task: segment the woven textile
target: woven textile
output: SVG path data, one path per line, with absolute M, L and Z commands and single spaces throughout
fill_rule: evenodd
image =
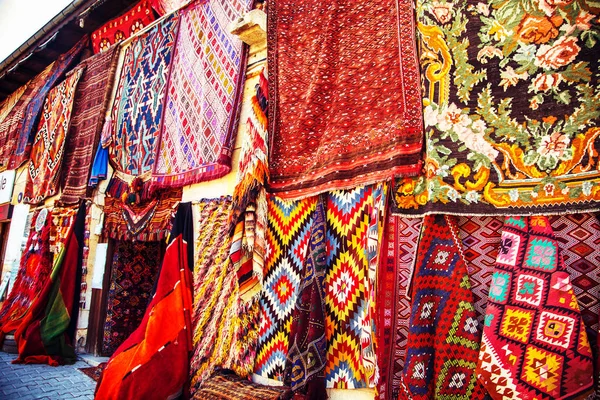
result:
M 196 230 L 199 234 L 196 244 L 196 263 L 194 269 L 194 307 L 192 316 L 194 348 L 191 363 L 190 373 L 192 394 L 208 379 L 217 367 L 231 368 L 240 366 L 236 342 L 238 327 L 238 301 L 237 276 L 229 257 L 229 252 L 231 243 L 226 222 L 229 217 L 231 202 L 229 196 L 217 199 L 203 200 L 196 205 L 198 224 Z
M 401 391 L 399 399 L 453 398 L 458 399 L 482 399 L 485 392 L 475 373 L 479 352 L 481 328 L 476 318 L 471 290 L 465 262 L 463 258 L 455 220 L 451 217 L 438 215 L 424 217 L 411 289 L 412 299 L 407 348 L 403 379 L 407 392 Z
M 49 239 L 51 219 L 49 208 L 33 213 L 31 227 L 26 246 L 21 257 L 18 271 L 11 291 L 3 303 L 0 312 L 0 339 L 5 334 L 14 330 L 18 327 L 34 299 L 46 283 L 52 269 L 52 261 L 49 249 Z
M 136 176 L 153 171 L 160 133 L 160 128 L 164 107 L 164 102 L 172 55 L 179 20 L 178 15 L 174 14 L 157 24 L 144 34 L 135 38 L 123 50 L 123 63 L 112 109 L 110 124 L 108 129 L 112 129 L 112 143 L 109 148 L 111 161 L 116 170 L 131 175 Z
M 191 0 L 150 0 L 150 3 L 153 9 L 161 16 L 162 16 L 176 10 L 181 8 L 191 2 Z
M 241 40 L 227 31 L 227 25 L 232 21 L 239 19 L 246 10 L 247 0 L 215 0 L 206 2 L 200 2 L 187 8 L 181 15 L 181 23 L 168 88 L 160 146 L 152 178 L 153 187 L 177 187 L 222 177 L 231 171 L 231 157 L 238 126 L 238 117 L 245 73 L 245 54 Z
M 105 51 L 113 45 L 131 36 L 151 23 L 155 19 L 148 0 L 142 0 L 131 8 L 124 14 L 108 22 L 92 33 L 91 37 L 94 54 Z
M 377 363 L 374 348 L 374 337 L 375 281 L 380 243 L 382 237 L 387 184 L 376 184 L 348 190 L 333 191 L 328 194 L 327 205 L 327 271 L 324 284 L 326 308 L 328 353 L 325 373 L 328 388 L 354 388 L 373 387 L 378 379 Z
M 28 85 L 26 84 L 14 91 L 6 98 L 4 102 L 0 104 L 0 124 L 6 118 L 17 104 L 22 97 L 24 95 Z
M 464 215 L 516 215 L 591 211 L 600 209 L 598 154 L 600 146 L 599 103 L 600 97 L 599 71 L 598 10 L 585 1 L 551 1 L 515 2 L 502 0 L 449 2 L 434 0 L 419 0 L 416 4 L 419 48 L 424 91 L 424 118 L 427 143 L 424 175 L 418 178 L 404 178 L 396 182 L 394 213 L 419 215 L 436 212 Z
M 161 259 L 161 242 L 143 242 L 115 241 L 109 290 L 107 300 L 106 319 L 104 323 L 104 338 L 101 351 L 105 355 L 112 355 L 117 349 L 139 326 L 143 318 L 154 288 Z
M 260 300 L 261 316 L 258 347 L 254 373 L 268 378 L 283 381 L 286 361 L 289 345 L 291 322 L 300 284 L 317 203 L 316 197 L 295 201 L 286 201 L 274 196 L 268 196 L 268 222 L 266 234 L 266 253 L 264 279 Z
M 378 398 L 382 400 L 397 398 L 399 391 L 407 344 L 408 329 L 411 307 L 411 302 L 408 294 L 412 273 L 416 258 L 416 254 L 422 220 L 416 218 L 412 219 L 389 215 L 385 226 L 381 254 L 380 266 L 377 279 L 377 288 L 379 292 L 377 299 L 378 318 L 377 331 L 377 358 L 380 374 L 380 380 L 377 386 Z
M 181 198 L 181 191 L 176 191 L 172 192 L 163 192 L 152 200 L 141 204 L 125 204 L 121 200 L 116 198 L 106 197 L 104 209 L 105 216 L 104 225 L 104 232 L 109 238 L 120 240 L 159 241 L 165 238 L 171 229 L 175 212 Z
M 246 379 L 241 378 L 229 372 L 221 370 L 216 373 L 208 380 L 203 385 L 196 393 L 195 398 L 205 400 L 284 400 L 292 398 L 292 393 L 288 387 L 273 387 L 256 384 Z
M 77 318 L 79 311 L 78 303 L 80 286 L 83 244 L 83 234 L 85 222 L 86 206 L 82 205 L 67 232 L 64 241 L 65 243 L 53 265 L 52 271 L 14 335 L 19 354 L 14 363 L 41 363 L 55 366 L 66 363 L 74 363 L 77 358 L 73 346 L 77 325 Z
M 106 109 L 112 88 L 117 64 L 117 46 L 109 51 L 86 59 L 83 63 L 85 70 L 78 85 L 75 95 L 70 129 L 67 136 L 62 171 L 62 177 L 63 187 L 60 202 L 64 204 L 75 204 L 88 194 L 87 187 L 94 150 L 98 143 Z
M 269 3 L 268 33 L 269 83 L 272 90 L 269 96 L 270 146 L 270 183 L 273 191 L 286 198 L 299 198 L 334 189 L 344 189 L 385 180 L 395 175 L 416 175 L 421 169 L 422 130 L 421 101 L 418 66 L 414 36 L 413 2 L 407 0 L 356 2 L 349 5 L 314 0 L 304 1 L 300 8 L 295 0 L 281 0 Z
M 315 400 L 327 398 L 325 387 L 325 367 L 327 360 L 327 345 L 325 327 L 325 292 L 323 286 L 326 270 L 326 241 L 325 202 L 321 197 L 317 204 L 312 226 L 310 230 L 306 257 L 302 274 L 302 278 L 298 291 L 298 297 L 293 311 L 290 332 L 290 343 L 288 351 L 284 381 L 289 384 L 293 391 L 303 395 L 308 399 Z
M 51 219 L 49 242 L 49 249 L 53 256 L 53 266 L 58 256 L 62 253 L 67 241 L 69 238 L 69 233 L 72 229 L 79 209 L 75 205 L 70 207 L 56 207 L 52 210 Z
M 192 306 L 192 277 L 188 265 L 186 244 L 179 234 L 167 248 L 154 295 L 145 313 L 139 328 L 134 331 L 111 358 L 105 368 L 96 391 L 95 399 L 174 399 L 182 396 L 187 398 L 187 384 L 189 364 L 189 353 L 191 349 L 191 322 L 190 313 Z
M 530 398 L 553 399 L 577 395 L 581 396 L 590 391 L 593 383 L 593 371 L 592 354 L 569 276 L 563 265 L 563 258 L 549 221 L 546 217 L 509 217 L 505 221 L 489 294 L 478 366 L 478 376 L 494 399 Z
M 56 82 L 63 77 L 65 72 L 73 65 L 77 63 L 83 50 L 88 46 L 89 41 L 89 37 L 86 35 L 66 53 L 59 57 L 35 94 L 30 99 L 23 115 L 23 119 L 20 124 L 16 140 L 16 147 L 12 149 L 15 152 L 10 154 L 10 158 L 9 169 L 15 169 L 22 165 L 29 157 L 30 152 L 35 129 L 38 125 L 39 117 L 42 110 L 45 99 L 49 91 L 54 87 Z
M 66 138 L 69 129 L 75 91 L 83 70 L 79 68 L 47 94 L 37 132 L 34 137 L 28 169 L 28 179 L 24 191 L 23 202 L 31 204 L 37 204 L 57 193 L 65 146 Z

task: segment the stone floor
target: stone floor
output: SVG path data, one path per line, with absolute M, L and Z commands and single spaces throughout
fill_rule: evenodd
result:
M 85 362 L 79 361 L 73 365 L 54 367 L 46 365 L 33 365 L 11 364 L 16 355 L 0 352 L 0 399 L 16 399 L 20 400 L 41 399 L 94 399 L 95 382 L 77 369 L 90 366 Z

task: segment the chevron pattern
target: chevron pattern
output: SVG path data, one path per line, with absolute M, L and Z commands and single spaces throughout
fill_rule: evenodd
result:
M 255 366 L 255 373 L 264 377 L 282 381 L 289 344 L 292 314 L 298 293 L 303 265 L 307 253 L 310 231 L 316 209 L 317 197 L 296 201 L 285 201 L 271 195 L 268 199 L 268 223 L 266 236 L 265 273 L 260 302 L 261 310 L 261 320 L 257 356 Z

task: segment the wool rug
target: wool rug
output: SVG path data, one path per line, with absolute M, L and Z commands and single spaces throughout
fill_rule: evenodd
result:
M 179 187 L 222 177 L 231 171 L 232 154 L 238 128 L 239 113 L 245 77 L 246 58 L 244 44 L 237 36 L 228 33 L 227 26 L 231 21 L 239 19 L 248 9 L 246 0 L 215 0 L 192 4 L 181 12 L 181 23 L 173 57 L 169 82 L 166 91 L 166 101 L 160 142 L 151 180 L 152 188 Z
M 138 176 L 153 170 L 160 137 L 160 129 L 164 108 L 164 103 L 173 50 L 177 33 L 179 18 L 177 14 L 173 14 L 154 26 L 150 30 L 135 38 L 122 49 L 123 61 L 115 97 L 112 107 L 111 116 L 104 128 L 111 132 L 112 143 L 102 145 L 109 148 L 111 163 L 116 170 L 134 176 Z
M 387 184 L 382 183 L 374 185 L 364 186 L 349 190 L 336 190 L 327 194 L 327 270 L 325 279 L 326 327 L 328 348 L 327 363 L 325 371 L 328 388 L 350 389 L 372 387 L 376 385 L 378 378 L 378 373 L 374 339 L 375 331 L 375 283 L 379 250 L 382 238 Z
M 78 368 L 78 370 L 96 382 L 98 382 L 101 376 L 102 372 L 106 365 L 106 361 L 96 366 L 82 368 Z
M 598 152 L 600 148 L 599 102 L 600 96 L 598 71 L 600 67 L 597 20 L 599 8 L 585 6 L 580 1 L 536 1 L 531 3 L 469 0 L 461 2 L 442 2 L 435 0 L 418 0 L 417 5 L 417 40 L 422 55 L 420 59 L 423 89 L 424 121 L 427 140 L 424 174 L 417 178 L 403 178 L 396 181 L 394 213 L 418 215 L 429 213 L 447 213 L 463 215 L 521 215 L 597 211 L 600 207 L 600 174 Z
M 306 260 L 306 253 L 317 205 L 317 198 L 313 197 L 297 201 L 288 201 L 269 194 L 268 201 L 268 220 L 266 234 L 266 252 L 264 277 L 260 299 L 260 327 L 256 360 L 254 369 L 256 374 L 274 380 L 283 381 L 288 350 L 290 345 L 290 331 L 293 313 L 301 283 L 303 267 Z
M 189 355 L 192 349 L 191 331 L 192 287 L 192 279 L 191 272 L 188 268 L 187 245 L 180 234 L 173 238 L 166 250 L 155 292 L 148 306 L 140 325 L 122 344 L 108 362 L 96 389 L 95 399 L 130 399 L 139 398 L 172 399 L 180 397 L 188 398 L 187 384 L 189 365 Z
M 583 397 L 593 389 L 593 370 L 592 353 L 569 275 L 564 267 L 563 258 L 548 218 L 540 217 L 506 217 L 502 231 L 501 242 L 493 273 L 484 324 L 478 368 L 478 376 L 493 399 L 520 398 L 554 399 L 575 396 Z
M 377 356 L 380 378 L 377 388 L 377 398 L 382 400 L 398 398 L 400 383 L 406 353 L 411 305 L 411 300 L 409 296 L 409 289 L 416 258 L 416 254 L 422 220 L 418 218 L 406 218 L 389 215 L 385 226 L 377 282 L 378 295 L 377 300 Z
M 162 16 L 174 11 L 182 8 L 191 2 L 191 0 L 150 0 L 150 3 L 155 12 L 159 15 Z
M 300 8 L 295 0 L 282 0 L 268 4 L 268 47 L 270 146 L 270 186 L 272 191 L 285 198 L 300 198 L 335 189 L 345 189 L 386 180 L 396 176 L 409 176 L 419 174 L 421 167 L 421 150 L 423 140 L 421 98 L 412 1 L 406 0 L 388 0 L 340 4 L 314 0 L 304 1 Z
M 20 123 L 15 143 L 16 148 L 11 148 L 10 161 L 8 169 L 16 169 L 29 159 L 33 139 L 45 99 L 48 93 L 58 80 L 62 78 L 67 70 L 78 63 L 83 50 L 88 47 L 89 41 L 89 37 L 85 34 L 68 52 L 61 55 L 53 64 L 52 68 L 35 93 L 30 97 Z
M 31 226 L 25 248 L 22 254 L 12 289 L 4 301 L 0 310 L 0 340 L 7 333 L 16 329 L 27 312 L 36 296 L 42 289 L 48 280 L 52 269 L 52 258 L 49 248 L 49 240 L 51 220 L 51 209 L 44 208 L 33 213 L 31 217 Z
M 77 328 L 77 322 L 79 311 L 78 305 L 81 275 L 83 243 L 83 234 L 85 222 L 86 208 L 84 203 L 79 209 L 64 239 L 65 243 L 53 264 L 52 271 L 41 290 L 37 295 L 14 335 L 18 350 L 18 358 L 12 363 L 39 364 L 48 364 L 52 366 L 75 363 L 77 359 L 73 345 Z
M 312 226 L 310 230 L 306 257 L 303 267 L 297 300 L 293 311 L 290 332 L 289 344 L 284 381 L 294 391 L 297 396 L 312 400 L 327 399 L 325 377 L 325 367 L 327 360 L 327 353 L 324 280 L 327 268 L 325 207 L 327 202 L 321 196 L 317 203 Z
M 486 390 L 478 382 L 475 371 L 477 364 L 481 334 L 481 328 L 476 318 L 470 284 L 454 217 L 437 215 L 425 217 L 423 221 L 411 289 L 411 307 L 405 364 L 402 376 L 402 383 L 405 389 L 400 391 L 398 399 L 454 398 L 459 399 L 483 399 Z
M 14 91 L 1 103 L 0 108 L 0 123 L 4 121 L 6 117 L 10 114 L 13 109 L 19 102 L 19 101 L 25 93 L 25 92 L 29 84 L 25 84 Z
M 23 201 L 27 204 L 39 204 L 47 198 L 55 195 L 59 189 L 59 181 L 66 141 L 71 119 L 74 97 L 77 85 L 81 77 L 83 70 L 78 68 L 62 82 L 49 91 L 43 106 L 41 118 L 33 142 L 28 169 L 28 177 L 23 194 Z
M 107 300 L 106 318 L 104 322 L 104 332 L 102 348 L 103 355 L 112 356 L 117 349 L 138 327 L 141 323 L 152 295 L 153 289 L 157 280 L 157 274 L 161 260 L 161 242 L 115 241 L 112 262 L 112 269 Z
M 292 393 L 289 387 L 281 386 L 266 386 L 255 383 L 237 376 L 230 371 L 226 370 L 219 370 L 205 382 L 201 388 L 196 392 L 195 399 L 204 400 L 288 400 L 293 398 Z
M 60 202 L 64 204 L 75 204 L 87 195 L 91 195 L 91 190 L 87 189 L 93 155 L 99 141 L 99 137 L 109 99 L 113 86 L 117 62 L 117 46 L 108 51 L 91 57 L 81 63 L 85 68 L 75 94 L 71 122 L 66 141 L 61 175 L 62 189 Z
M 55 264 L 56 260 L 62 252 L 69 238 L 69 234 L 75 222 L 79 207 L 75 206 L 69 206 L 67 207 L 54 207 L 52 211 L 49 241 L 49 249 L 52 254 L 52 263 Z
M 92 47 L 95 54 L 101 52 L 108 50 L 112 45 L 116 44 L 138 32 L 155 20 L 154 16 L 148 0 L 142 0 L 133 6 L 126 12 L 120 16 L 106 23 L 91 34 Z

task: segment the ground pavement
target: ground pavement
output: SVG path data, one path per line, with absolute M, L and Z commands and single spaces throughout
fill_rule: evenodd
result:
M 0 352 L 0 399 L 4 400 L 57 399 L 93 399 L 95 384 L 93 380 L 77 369 L 90 366 L 83 361 L 79 361 L 73 365 L 54 367 L 46 365 L 34 365 L 10 364 L 16 355 Z

